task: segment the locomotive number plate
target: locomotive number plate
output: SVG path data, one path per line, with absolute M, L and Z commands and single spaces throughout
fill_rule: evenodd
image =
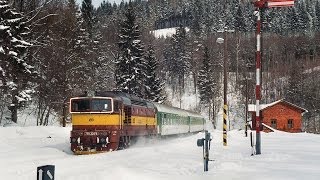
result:
M 84 132 L 84 135 L 95 136 L 93 135 L 98 135 L 98 133 L 96 132 Z

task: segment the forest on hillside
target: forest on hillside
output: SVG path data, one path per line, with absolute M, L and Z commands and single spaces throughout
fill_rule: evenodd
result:
M 79 6 L 75 0 L 0 0 L 0 123 L 8 115 L 12 121 L 17 122 L 17 111 L 32 105 L 37 115 L 37 125 L 47 125 L 50 114 L 57 114 L 62 118 L 66 117 L 68 98 L 81 94 L 85 91 L 116 90 L 127 92 L 150 100 L 170 104 L 165 91 L 165 87 L 171 87 L 173 95 L 182 97 L 186 89 L 186 81 L 192 81 L 193 91 L 200 94 L 201 103 L 196 110 L 204 110 L 214 115 L 220 110 L 222 96 L 221 87 L 223 66 L 223 46 L 215 41 L 223 35 L 218 30 L 226 29 L 235 30 L 235 33 L 228 33 L 224 43 L 227 43 L 226 55 L 228 59 L 228 67 L 229 77 L 234 83 L 232 90 L 240 95 L 240 104 L 244 105 L 246 96 L 246 82 L 248 78 L 249 102 L 254 104 L 255 68 L 255 51 L 256 47 L 254 6 L 250 0 L 136 0 L 130 3 L 124 2 L 117 4 L 105 1 L 97 8 L 93 7 L 91 0 L 83 0 Z M 295 7 L 266 9 L 262 13 L 263 28 L 262 57 L 262 103 L 269 103 L 284 98 L 288 101 L 309 110 L 304 116 L 304 130 L 308 132 L 320 133 L 320 62 L 319 58 L 320 48 L 320 0 L 295 0 Z M 153 30 L 176 27 L 176 33 L 170 37 L 154 37 Z

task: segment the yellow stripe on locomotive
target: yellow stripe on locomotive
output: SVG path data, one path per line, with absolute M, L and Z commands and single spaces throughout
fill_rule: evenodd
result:
M 77 125 L 120 125 L 121 122 L 119 114 L 100 114 L 102 113 L 96 114 L 92 114 L 81 113 L 77 114 L 72 114 L 72 123 L 74 126 Z
M 75 125 L 123 125 L 123 120 L 119 119 L 122 117 L 118 114 L 100 114 L 102 113 L 96 114 L 91 113 L 89 114 L 82 113 L 80 114 L 72 114 L 72 124 Z M 130 125 L 149 125 L 147 126 L 155 125 L 153 126 L 157 125 L 156 120 L 154 117 L 136 116 L 132 116 L 131 119 Z

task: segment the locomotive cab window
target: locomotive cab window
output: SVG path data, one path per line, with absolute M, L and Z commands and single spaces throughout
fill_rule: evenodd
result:
M 92 99 L 92 111 L 103 112 L 105 112 L 112 111 L 111 100 L 109 99 Z
M 94 99 L 84 98 L 82 99 L 71 99 L 71 112 L 112 112 L 112 103 L 111 99 Z
M 71 102 L 71 111 L 74 112 L 86 112 L 90 111 L 90 103 L 89 99 L 73 99 Z

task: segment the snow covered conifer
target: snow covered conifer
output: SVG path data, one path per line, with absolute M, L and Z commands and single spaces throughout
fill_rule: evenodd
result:
M 83 43 L 80 43 L 84 46 L 88 46 L 84 50 L 83 58 L 87 64 L 87 67 L 83 69 L 88 77 L 85 89 L 93 89 L 91 88 L 98 89 L 102 87 L 104 82 L 103 76 L 101 75 L 100 71 L 105 71 L 102 69 L 105 60 L 104 55 L 104 51 L 105 51 L 102 39 L 101 29 L 101 25 L 97 16 L 97 12 L 92 3 L 92 0 L 83 0 L 81 6 L 82 24 L 81 24 L 83 36 L 82 37 Z M 93 68 L 96 71 L 92 71 Z
M 203 63 L 198 75 L 198 84 L 200 96 L 200 101 L 206 104 L 210 104 L 211 102 L 211 98 L 213 97 L 213 93 L 214 85 L 212 78 L 212 71 L 209 54 L 208 49 L 206 46 L 203 58 Z
M 180 26 L 177 30 L 176 34 L 174 36 L 173 34 L 174 47 L 176 52 L 175 52 L 177 56 L 176 58 L 177 62 L 177 69 L 179 76 L 180 79 L 183 79 L 185 74 L 187 74 L 187 72 L 190 66 L 190 61 L 191 57 L 190 53 L 188 49 L 188 40 L 187 33 L 184 27 L 180 25 Z
M 174 34 L 170 40 L 171 41 L 164 53 L 165 61 L 167 68 L 170 73 L 171 83 L 174 86 L 176 86 L 174 82 L 178 79 L 179 90 L 185 91 L 184 90 L 184 81 L 185 75 L 187 75 L 190 68 L 191 54 L 188 45 L 188 38 L 187 33 L 185 29 L 181 24 L 180 27 L 176 29 L 176 34 Z
M 300 80 L 305 79 L 303 76 L 302 68 L 301 68 L 299 63 L 293 63 L 292 67 L 289 69 L 288 84 L 285 89 L 285 98 L 290 102 L 295 104 L 302 105 L 303 104 L 302 99 L 303 96 L 304 98 L 303 85 L 303 81 Z
M 143 92 L 142 93 L 143 87 L 142 83 L 144 77 L 142 73 L 143 65 L 143 60 L 144 48 L 142 43 L 140 39 L 140 35 L 139 26 L 137 25 L 136 18 L 133 7 L 130 1 L 127 11 L 125 13 L 125 18 L 120 25 L 119 40 L 118 44 L 119 50 L 119 54 L 118 58 L 116 62 L 115 79 L 116 83 L 116 89 L 120 91 L 136 95 L 140 97 L 142 96 Z
M 34 70 L 33 66 L 31 66 L 26 57 L 27 48 L 32 45 L 24 40 L 25 36 L 29 33 L 29 29 L 24 18 L 24 16 L 13 9 L 10 4 L 8 0 L 0 0 L 0 87 L 10 99 L 10 103 L 8 105 L 9 109 L 11 112 L 11 119 L 13 122 L 17 122 L 17 111 L 22 101 L 26 101 L 29 97 L 27 87 L 27 85 L 31 78 L 34 74 Z
M 320 31 L 320 2 L 318 1 L 317 0 L 314 7 L 315 9 L 315 15 L 314 19 L 316 19 L 315 26 L 316 31 Z
M 244 14 L 243 13 L 241 4 L 240 3 L 235 7 L 237 7 L 236 10 L 237 8 L 235 19 L 235 25 L 234 25 L 236 30 L 240 32 L 245 32 L 246 25 L 245 24 Z
M 160 79 L 156 77 L 156 71 L 158 67 L 158 63 L 155 56 L 154 48 L 151 46 L 149 46 L 147 52 L 146 50 L 145 63 L 145 72 L 146 76 L 145 83 L 145 98 L 150 100 L 156 102 L 160 103 L 164 101 L 165 97 L 165 96 L 162 95 L 162 91 L 164 88 L 164 83 L 161 83 Z
M 88 31 L 90 35 L 90 39 L 92 37 L 93 31 L 94 19 L 93 21 L 94 17 L 93 12 L 94 12 L 94 8 L 92 4 L 92 0 L 83 0 L 82 3 L 81 9 L 82 17 L 83 17 L 86 28 Z
M 211 61 L 210 63 L 210 58 L 209 51 L 207 47 L 205 47 L 203 58 L 203 63 L 199 72 L 198 77 L 198 83 L 197 81 L 200 97 L 200 102 L 206 106 L 204 107 L 208 107 L 209 113 L 209 119 L 212 111 L 212 117 L 214 117 L 215 109 L 217 105 L 215 105 L 220 103 L 215 102 L 215 97 L 219 97 L 218 92 L 219 88 L 216 82 L 217 82 L 219 78 L 215 77 L 216 76 L 213 71 Z M 214 126 L 215 129 L 216 127 L 216 123 L 214 119 L 215 118 L 212 118 L 212 122 Z
M 192 32 L 197 36 L 200 36 L 202 32 L 203 14 L 203 8 L 202 1 L 200 0 L 196 0 L 192 3 L 191 4 L 192 11 L 191 13 L 193 14 L 191 27 L 190 27 Z

